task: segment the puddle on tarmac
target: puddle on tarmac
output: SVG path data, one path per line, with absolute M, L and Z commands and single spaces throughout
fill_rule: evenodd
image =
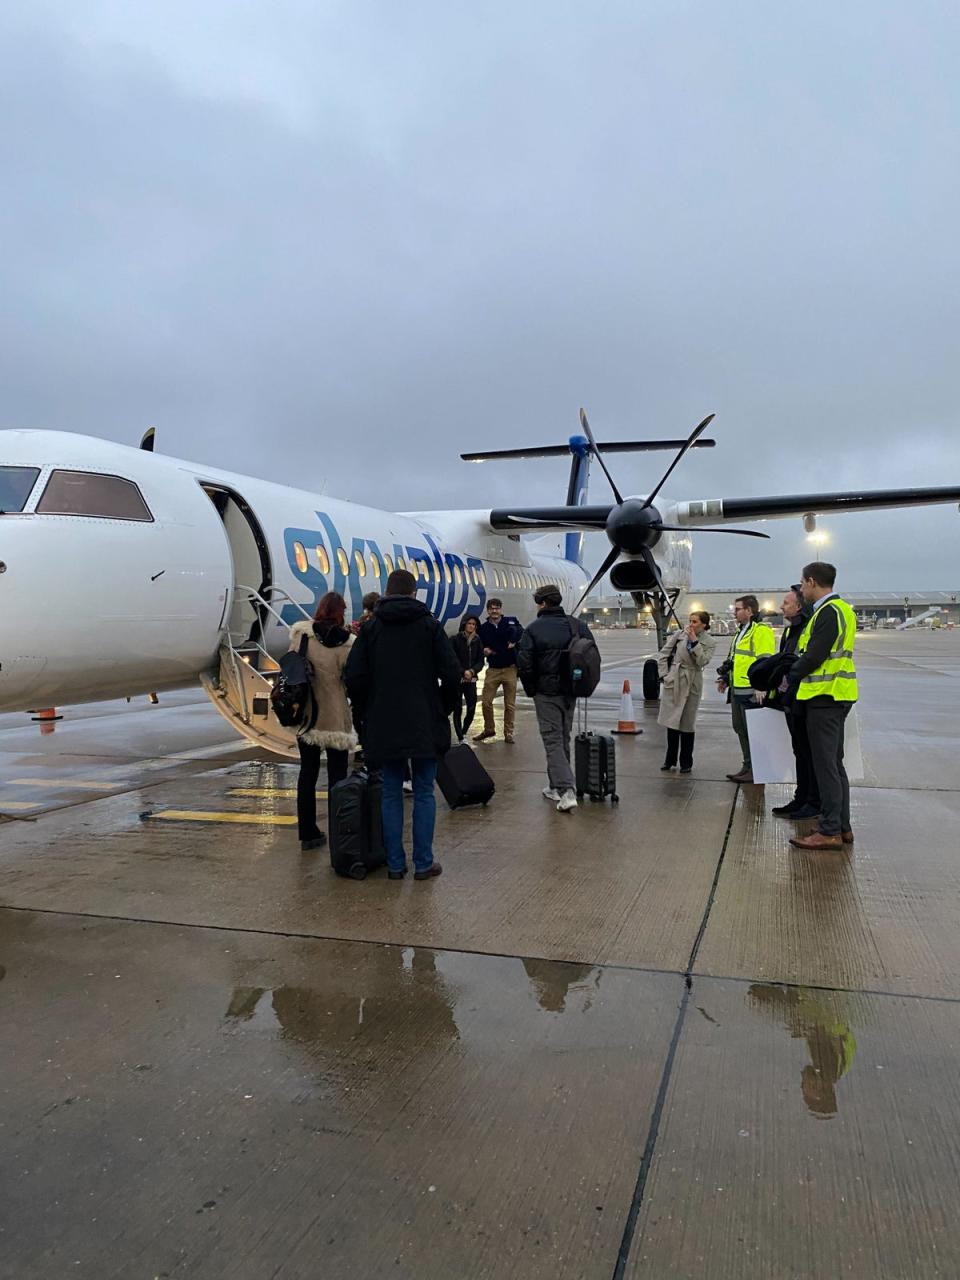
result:
M 817 1118 L 830 1119 L 838 1113 L 845 1079 L 849 1076 L 855 1060 L 857 1043 L 849 1023 L 850 1015 L 844 1008 L 844 994 L 799 987 L 786 987 L 774 984 L 751 984 L 748 991 L 748 1003 L 751 1009 L 780 1026 L 792 1039 L 805 1041 L 807 1061 L 802 1068 L 798 1082 L 802 1098 L 808 1112 Z
M 225 1034 L 243 1033 L 293 1042 L 322 1057 L 364 1039 L 372 1042 L 385 1035 L 405 1034 L 414 1025 L 421 1044 L 459 1041 L 485 1050 L 507 1040 L 518 1022 L 527 1027 L 531 1017 L 551 1022 L 563 1017 L 579 1022 L 588 1016 L 599 995 L 603 971 L 593 965 L 484 956 L 480 962 L 472 955 L 386 945 L 368 949 L 362 961 L 329 970 L 312 985 L 238 983 L 230 992 L 222 1019 Z

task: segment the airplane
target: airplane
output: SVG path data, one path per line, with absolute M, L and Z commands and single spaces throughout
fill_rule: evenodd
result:
M 297 757 L 294 733 L 279 725 L 270 708 L 269 692 L 293 622 L 310 616 L 327 589 L 343 593 L 351 619 L 360 617 L 364 593 L 382 589 L 393 567 L 408 568 L 418 580 L 417 595 L 451 632 L 467 612 L 481 614 L 490 595 L 500 596 L 506 611 L 525 623 L 534 617 L 533 590 L 555 582 L 576 611 L 609 570 L 614 587 L 652 605 L 661 644 L 678 598 L 690 588 L 692 536 L 702 531 L 765 538 L 764 532 L 727 528 L 727 523 L 802 516 L 808 529 L 819 513 L 960 502 L 960 486 L 655 503 L 666 481 L 689 450 L 716 445 L 702 436 L 713 414 L 684 439 L 598 443 L 581 409 L 582 432 L 561 445 L 460 455 L 470 461 L 567 455 L 572 462 L 564 506 L 393 513 L 162 455 L 149 431 L 137 448 L 74 433 L 18 429 L 0 431 L 0 711 L 23 711 L 173 690 L 200 683 L 214 705 L 241 736 L 282 756 Z M 677 455 L 647 496 L 623 498 L 607 466 L 606 454 L 674 449 Z M 583 534 L 605 529 L 612 548 L 592 579 L 582 566 Z M 590 464 L 595 458 L 611 486 L 614 502 L 586 504 Z M 566 534 L 563 556 L 540 553 L 529 535 Z M 644 697 L 657 696 L 656 662 L 648 660 L 643 671 Z

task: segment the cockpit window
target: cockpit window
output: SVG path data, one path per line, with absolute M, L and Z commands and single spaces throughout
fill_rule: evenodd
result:
M 0 466 L 0 513 L 22 513 L 39 473 L 39 468 L 14 466 Z
M 116 476 L 65 470 L 54 470 L 51 475 L 37 506 L 37 513 L 94 517 L 147 522 L 153 519 L 136 484 L 129 480 Z

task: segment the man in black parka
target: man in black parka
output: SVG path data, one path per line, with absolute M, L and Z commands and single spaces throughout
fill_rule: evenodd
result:
M 347 691 L 363 726 L 364 761 L 383 775 L 382 816 L 389 877 L 401 880 L 406 872 L 406 855 L 403 844 L 403 782 L 406 761 L 410 762 L 413 785 L 413 855 L 415 879 L 427 879 L 442 873 L 440 864 L 434 861 L 432 845 L 436 811 L 434 787 L 438 759 L 450 748 L 449 718 L 458 702 L 462 670 L 441 625 L 416 597 L 416 579 L 407 570 L 396 570 L 387 578 L 386 593 L 377 604 L 372 619 L 360 629 L 343 672 Z
M 571 691 L 567 657 L 573 634 L 592 639 L 589 628 L 580 620 L 567 615 L 562 608 L 562 594 L 556 585 L 550 584 L 537 589 L 533 598 L 538 607 L 538 617 L 524 632 L 517 655 L 519 677 L 525 692 L 533 698 L 547 763 L 548 785 L 543 791 L 544 797 L 556 803 L 559 812 L 568 812 L 577 808 L 576 782 L 570 759 L 570 743 L 576 699 Z

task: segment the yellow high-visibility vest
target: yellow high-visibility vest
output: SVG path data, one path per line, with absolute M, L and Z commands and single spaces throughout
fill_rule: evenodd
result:
M 802 678 L 796 694 L 798 700 L 807 700 L 812 698 L 826 696 L 843 703 L 852 703 L 858 700 L 858 686 L 854 658 L 856 635 L 856 616 L 850 605 L 839 597 L 826 602 L 821 608 L 832 608 L 838 616 L 838 637 L 827 659 L 813 672 Z M 806 625 L 798 641 L 797 654 L 802 654 L 806 650 L 817 614 L 816 611 Z
M 731 686 L 736 689 L 750 689 L 749 668 L 757 658 L 773 654 L 776 649 L 776 642 L 772 629 L 764 623 L 753 621 L 741 639 L 734 636 L 728 657 L 733 661 Z

